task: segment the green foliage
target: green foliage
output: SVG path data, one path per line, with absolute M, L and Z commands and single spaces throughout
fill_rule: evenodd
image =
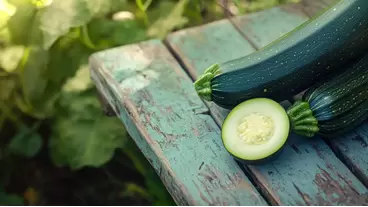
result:
M 5 193 L 3 189 L 2 190 L 0 185 L 0 205 L 5 206 L 11 206 L 15 205 L 19 206 L 20 205 L 24 205 L 24 201 L 23 198 L 17 195 Z
M 8 146 L 8 150 L 12 153 L 30 158 L 35 156 L 38 153 L 42 146 L 42 139 L 41 137 L 36 130 L 37 128 L 38 123 L 33 127 L 31 129 L 26 127 L 22 127 L 18 132 L 11 140 Z
M 114 153 L 115 149 L 123 147 L 127 135 L 124 128 L 120 122 L 115 119 L 104 116 L 101 112 L 100 105 L 95 97 L 94 90 L 87 90 L 86 81 L 80 81 L 72 80 L 75 84 L 70 84 L 78 91 L 73 91 L 70 86 L 64 88 L 59 104 L 59 113 L 52 128 L 54 133 L 51 137 L 49 146 L 52 158 L 56 166 L 63 166 L 67 165 L 76 170 L 86 166 L 98 167 L 110 160 Z M 84 79 L 89 77 L 88 73 L 77 76 Z M 86 67 L 81 69 L 89 70 Z
M 49 1 L 19 1 L 12 1 L 17 10 L 7 21 L 7 28 L 10 34 L 10 42 L 1 48 L 0 65 L 6 80 L 3 84 L 7 90 L 1 91 L 2 97 L 5 103 L 1 109 L 4 116 L 16 123 L 19 127 L 27 124 L 18 122 L 25 115 L 37 120 L 54 119 L 49 147 L 52 159 L 58 167 L 66 165 L 74 169 L 78 169 L 85 166 L 92 166 L 97 167 L 107 162 L 112 156 L 116 148 L 122 147 L 125 135 L 120 127 L 121 123 L 114 119 L 109 119 L 102 116 L 99 111 L 99 105 L 89 87 L 84 87 L 85 91 L 61 90 L 64 84 L 72 77 L 81 66 L 86 64 L 90 54 L 99 50 L 140 41 L 153 37 L 162 38 L 173 29 L 185 24 L 189 21 L 182 16 L 188 0 L 182 0 L 177 3 L 171 3 L 174 7 L 167 17 L 160 16 L 151 24 L 146 25 L 146 19 L 151 15 L 146 12 L 153 1 L 142 2 L 137 0 L 137 8 L 145 14 L 143 20 L 114 20 L 106 16 L 114 5 L 121 4 L 128 4 L 127 1 L 110 0 L 54 0 L 48 5 Z M 27 149 L 18 144 L 28 136 L 32 139 L 26 142 L 30 144 L 40 137 L 27 135 L 19 128 L 20 132 L 10 144 L 19 154 L 21 149 Z M 74 82 L 84 84 L 89 74 L 84 74 L 81 79 L 74 80 Z M 25 155 L 31 153 L 26 150 Z
M 186 6 L 189 0 L 180 0 L 178 4 L 174 7 L 168 15 L 164 17 L 161 17 L 154 22 L 148 29 L 148 35 L 163 39 L 166 35 L 168 33 L 174 29 L 179 28 L 188 23 L 188 19 L 184 17 L 183 16 Z

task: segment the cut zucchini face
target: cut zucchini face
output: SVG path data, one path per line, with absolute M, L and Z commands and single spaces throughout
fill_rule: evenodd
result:
M 249 163 L 256 163 L 272 157 L 277 154 L 283 147 L 289 135 L 290 129 L 290 124 L 288 116 L 284 108 L 278 103 L 270 99 L 264 98 L 255 98 L 243 102 L 232 109 L 224 121 L 222 127 L 222 141 L 227 151 L 238 160 Z

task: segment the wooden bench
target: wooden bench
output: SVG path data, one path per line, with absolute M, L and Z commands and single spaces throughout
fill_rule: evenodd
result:
M 221 124 L 228 111 L 201 100 L 197 95 L 193 87 L 193 81 L 212 63 L 225 61 L 247 55 L 264 46 L 306 21 L 312 16 L 333 2 L 333 0 L 305 0 L 297 4 L 289 4 L 244 16 L 221 20 L 203 26 L 186 29 L 170 34 L 165 41 L 153 40 L 111 49 L 94 54 L 90 60 L 92 78 L 97 87 L 105 105 L 124 123 L 130 135 L 157 172 L 168 190 L 178 205 L 368 205 L 368 122 L 364 123 L 353 132 L 330 140 L 324 140 L 318 137 L 311 139 L 302 138 L 293 134 L 289 139 L 284 151 L 277 160 L 258 166 L 239 164 L 227 153 L 222 144 L 220 134 Z

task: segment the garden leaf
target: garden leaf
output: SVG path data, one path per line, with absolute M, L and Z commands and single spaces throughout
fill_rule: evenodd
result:
M 49 104 L 48 100 L 50 95 L 54 95 L 47 92 L 50 88 L 47 87 L 48 79 L 44 75 L 45 71 L 47 68 L 48 56 L 48 52 L 39 47 L 27 47 L 25 49 L 23 57 L 20 65 L 18 66 L 17 71 L 21 78 L 21 85 L 23 93 L 23 97 L 18 99 L 17 103 L 20 108 L 23 112 L 38 118 L 43 118 L 47 116 L 51 113 L 50 107 L 45 107 Z
M 17 195 L 12 194 L 8 194 L 3 191 L 1 187 L 0 189 L 0 205 L 3 206 L 13 206 L 13 205 L 17 206 L 24 205 L 24 201 L 23 198 Z
M 80 93 L 70 93 L 64 94 L 60 103 L 59 115 L 53 127 L 53 133 L 49 145 L 53 162 L 58 166 L 68 166 L 72 169 L 76 170 L 86 166 L 98 167 L 104 164 L 110 160 L 114 154 L 115 150 L 123 146 L 126 133 L 122 123 L 117 119 L 104 116 L 101 112 L 100 106 L 95 96 L 95 93 L 90 92 Z
M 38 153 L 42 146 L 42 139 L 38 133 L 31 129 L 26 127 L 24 127 L 20 130 L 19 130 L 18 134 L 12 138 L 8 146 L 8 148 L 12 153 L 30 158 L 34 156 Z
M 12 93 L 16 86 L 16 81 L 14 76 L 0 76 L 0 102 L 4 102 L 10 99 Z
M 101 19 L 96 19 L 92 21 L 88 26 L 88 30 L 90 34 L 90 37 L 95 44 L 96 44 L 99 49 L 106 49 L 112 47 L 133 43 L 145 40 L 148 38 L 146 35 L 144 28 L 141 27 L 137 21 L 133 20 L 114 21 L 114 20 L 105 19 L 99 18 Z
M 188 22 L 187 18 L 183 16 L 188 0 L 180 0 L 176 5 L 174 9 L 171 11 L 167 17 L 162 17 L 157 20 L 149 27 L 147 32 L 149 36 L 157 38 L 165 38 L 166 35 L 173 30 L 173 29 L 178 28 L 184 25 Z
M 40 20 L 40 28 L 43 34 L 43 45 L 44 49 L 49 49 L 56 40 L 60 37 L 68 33 L 70 29 L 82 26 L 86 24 L 94 17 L 101 17 L 109 12 L 110 12 L 113 3 L 123 3 L 126 1 L 108 0 L 54 0 L 51 4 L 40 11 L 41 15 Z
M 68 37 L 62 36 L 64 37 L 59 38 L 57 42 L 50 48 L 49 53 L 49 57 L 50 55 L 47 71 L 45 71 L 45 75 L 52 84 L 59 90 L 62 85 L 68 78 L 73 77 L 80 66 L 84 64 L 88 63 L 88 58 L 92 51 L 87 48 L 79 41 L 78 37 L 74 38 Z M 74 31 L 67 34 L 71 36 L 75 35 L 76 31 Z
M 69 79 L 63 86 L 62 91 L 65 92 L 81 92 L 85 91 L 90 88 L 91 88 L 92 84 L 92 81 L 90 77 L 89 70 L 89 66 L 87 65 L 82 65 L 75 75 L 75 77 Z
M 49 49 L 54 42 L 60 37 L 68 33 L 70 29 L 75 27 L 79 27 L 87 23 L 92 18 L 93 12 L 91 9 L 91 5 L 97 0 L 54 0 L 51 4 L 40 11 L 41 15 L 40 22 L 40 28 L 42 32 L 43 36 L 43 45 L 44 49 Z M 85 2 L 89 1 L 89 3 Z
M 43 74 L 46 69 L 47 64 L 48 60 L 48 53 L 42 49 L 37 47 L 30 47 L 26 49 L 26 53 L 24 63 L 21 67 L 19 71 L 23 77 L 23 84 L 25 95 L 29 100 L 35 100 L 40 99 L 46 89 L 47 79 L 43 78 Z
M 23 4 L 17 6 L 17 9 L 14 15 L 9 19 L 8 23 L 8 27 L 12 43 L 18 45 L 32 45 L 30 44 L 38 45 L 42 43 L 42 38 L 41 31 L 38 26 L 39 26 L 38 17 L 38 11 L 36 7 L 29 3 L 25 3 L 28 1 L 23 1 Z
M 0 68 L 1 68 L 8 72 L 13 72 L 17 67 L 23 56 L 24 51 L 24 47 L 22 46 L 9 46 L 11 47 L 6 47 L 6 48 L 2 50 L 0 48 Z

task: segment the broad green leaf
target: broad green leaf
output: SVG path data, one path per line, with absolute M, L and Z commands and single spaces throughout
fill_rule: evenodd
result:
M 9 100 L 12 93 L 16 86 L 16 83 L 15 76 L 13 76 L 7 75 L 9 76 L 0 76 L 0 102 L 4 102 L 8 100 Z
M 8 27 L 11 38 L 12 43 L 16 45 L 29 45 L 33 44 L 38 45 L 42 43 L 42 38 L 41 31 L 38 26 L 39 26 L 39 16 L 37 8 L 33 5 L 27 2 L 29 1 L 23 1 L 23 3 L 18 6 L 15 14 L 9 19 L 8 23 Z
M 55 109 L 55 104 L 58 99 L 59 98 L 62 86 L 68 78 L 72 77 L 80 66 L 86 63 L 89 55 L 92 52 L 88 50 L 79 42 L 74 40 L 70 41 L 68 39 L 70 38 L 63 37 L 58 40 L 56 45 L 55 43 L 51 49 L 47 52 L 40 48 L 33 48 L 30 53 L 22 73 L 20 73 L 23 78 L 24 82 L 23 86 L 27 86 L 28 90 L 24 90 L 26 96 L 15 96 L 15 102 L 20 109 L 25 113 L 36 118 L 40 119 L 54 115 Z
M 50 48 L 53 43 L 60 37 L 68 33 L 71 28 L 80 27 L 84 25 L 90 21 L 94 17 L 105 15 L 110 11 L 107 9 L 111 7 L 111 1 L 105 0 L 53 0 L 52 4 L 40 11 L 40 29 L 42 30 L 44 43 L 43 45 L 44 49 Z
M 175 7 L 169 14 L 168 16 L 160 18 L 151 25 L 148 29 L 147 33 L 149 36 L 162 39 L 166 37 L 166 35 L 174 29 L 179 28 L 183 26 L 188 23 L 188 19 L 187 18 L 183 16 L 186 6 L 189 0 L 180 0 Z
M 0 205 L 3 206 L 19 206 L 24 205 L 24 201 L 23 198 L 17 195 L 13 194 L 9 194 L 5 192 L 0 189 Z
M 168 15 L 175 7 L 177 5 L 175 1 L 160 1 L 160 3 L 155 5 L 155 6 L 150 7 L 146 12 L 146 13 L 151 24 L 158 20 L 159 19 L 165 17 L 169 16 Z M 134 15 L 142 15 L 141 12 L 138 12 Z
M 86 3 L 88 8 L 90 11 L 92 16 L 90 17 L 102 17 L 109 13 L 111 11 L 112 3 L 113 3 L 112 0 L 85 0 Z
M 39 47 L 26 47 L 23 52 L 23 55 L 21 60 L 14 72 L 19 76 L 17 79 L 17 86 L 21 89 L 17 90 L 16 89 L 17 93 L 13 95 L 13 103 L 24 113 L 35 118 L 41 119 L 49 116 L 52 114 L 54 106 L 53 105 L 58 95 L 57 91 L 60 91 L 60 86 L 57 90 L 48 84 L 49 81 L 47 76 L 45 75 L 47 68 L 48 56 L 48 52 L 43 50 Z M 7 76 L 10 77 L 15 77 L 13 76 Z
M 45 92 L 47 85 L 47 78 L 43 76 L 46 69 L 48 59 L 48 55 L 47 51 L 43 50 L 42 48 L 36 47 L 27 47 L 24 53 L 25 53 L 22 62 L 20 66 L 18 67 L 19 71 L 18 71 L 21 76 L 23 90 L 26 100 L 30 101 L 30 103 L 39 101 L 43 96 Z
M 79 41 L 78 30 L 75 30 L 60 38 L 49 50 L 49 61 L 47 67 L 47 69 L 44 74 L 56 89 L 60 90 L 65 81 L 69 78 L 74 76 L 76 72 L 80 67 L 88 62 L 88 57 L 93 51 L 87 48 Z M 70 36 L 76 36 L 74 37 L 68 37 Z
M 24 46 L 19 45 L 15 45 L 13 46 L 7 47 L 4 49 L 0 49 L 0 68 L 1 68 L 8 72 L 13 72 L 17 67 L 23 56 L 24 50 Z
M 92 87 L 93 84 L 91 79 L 90 76 L 89 69 L 89 65 L 82 65 L 74 77 L 69 79 L 63 86 L 62 91 L 65 92 L 82 92 L 87 90 Z
M 145 33 L 145 31 L 137 21 L 133 20 L 115 21 L 107 19 L 96 19 L 91 22 L 88 26 L 89 35 L 91 39 L 99 49 L 106 49 L 112 47 L 133 43 L 145 40 L 148 38 Z
M 43 45 L 44 49 L 49 49 L 54 42 L 61 36 L 67 34 L 70 29 L 74 27 L 79 27 L 83 25 L 88 22 L 92 18 L 92 14 L 87 5 L 85 0 L 54 0 L 51 5 L 42 9 L 40 12 L 41 13 L 40 22 L 40 28 L 42 32 L 44 41 Z
M 12 153 L 30 158 L 34 157 L 39 151 L 41 149 L 42 145 L 42 139 L 39 134 L 32 129 L 25 127 L 21 129 L 20 129 L 17 135 L 12 138 L 8 146 L 8 148 Z
M 60 102 L 60 107 L 58 116 L 53 126 L 53 134 L 50 140 L 49 146 L 52 160 L 58 166 L 68 166 L 72 169 L 76 170 L 87 166 L 98 167 L 104 164 L 110 160 L 114 154 L 115 150 L 123 146 L 126 135 L 125 129 L 119 119 L 106 117 L 102 113 L 94 91 L 89 91 L 84 93 L 68 93 L 64 94 Z

